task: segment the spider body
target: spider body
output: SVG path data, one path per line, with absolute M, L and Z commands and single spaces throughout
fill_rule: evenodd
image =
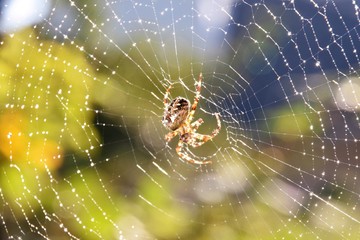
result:
M 164 126 L 173 131 L 177 129 L 181 126 L 188 116 L 189 115 L 190 101 L 186 99 L 181 97 L 177 97 L 171 101 L 164 113 L 163 122 Z
M 191 123 L 192 120 L 197 107 L 200 96 L 202 78 L 202 74 L 200 72 L 199 79 L 196 85 L 196 94 L 192 106 L 188 99 L 179 96 L 169 102 L 169 97 L 171 86 L 167 89 L 164 97 L 164 101 L 165 109 L 162 121 L 163 125 L 172 131 L 165 135 L 166 142 L 172 141 L 170 140 L 177 135 L 179 135 L 179 141 L 176 148 L 176 151 L 180 158 L 190 163 L 199 164 L 208 164 L 212 162 L 210 160 L 204 161 L 196 160 L 190 157 L 187 153 L 183 151 L 183 145 L 187 144 L 193 147 L 198 147 L 215 137 L 219 132 L 221 128 L 221 123 L 219 113 L 216 113 L 215 116 L 217 120 L 217 128 L 209 135 L 200 134 L 196 132 L 200 125 L 204 122 L 201 118 Z

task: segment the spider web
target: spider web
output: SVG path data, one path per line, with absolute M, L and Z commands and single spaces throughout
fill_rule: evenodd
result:
M 0 198 L 1 238 L 6 239 L 294 239 L 357 239 L 360 233 L 359 194 L 360 83 L 359 78 L 359 7 L 357 1 L 324 0 L 312 1 L 269 1 L 265 0 L 229 1 L 156 1 L 96 0 L 86 1 L 58 0 L 52 2 L 44 1 L 46 10 L 37 10 L 28 28 L 6 14 L 12 9 L 10 2 L 4 4 L 0 27 L 3 32 L 1 41 L 0 148 L 1 165 Z M 215 113 L 220 113 L 222 128 L 218 136 L 198 148 L 184 148 L 188 155 L 200 161 L 211 160 L 212 164 L 201 165 L 189 164 L 176 154 L 177 137 L 167 144 L 163 138 L 168 131 L 161 123 L 164 109 L 163 98 L 168 86 L 172 83 L 171 98 L 182 96 L 194 102 L 196 80 L 201 72 L 203 76 L 201 95 L 194 119 L 202 118 L 204 122 L 197 131 L 202 134 L 210 134 L 216 127 Z

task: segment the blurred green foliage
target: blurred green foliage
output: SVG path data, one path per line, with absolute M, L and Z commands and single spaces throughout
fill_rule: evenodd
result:
M 41 160 L 50 168 L 58 168 L 61 164 L 61 155 L 63 150 L 81 152 L 94 146 L 98 145 L 98 133 L 91 123 L 94 115 L 94 111 L 88 111 L 88 108 L 93 101 L 92 96 L 94 76 L 91 67 L 83 56 L 73 47 L 46 40 L 40 40 L 34 31 L 28 29 L 6 37 L 2 42 L 0 54 L 0 75 L 1 87 L 0 102 L 3 107 L 0 117 L 2 124 L 0 135 L 3 143 L 1 147 L 2 154 L 16 162 L 38 162 L 39 153 L 44 155 Z

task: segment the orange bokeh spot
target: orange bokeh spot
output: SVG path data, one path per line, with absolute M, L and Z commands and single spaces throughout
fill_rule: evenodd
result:
M 46 166 L 49 170 L 54 170 L 60 167 L 62 163 L 62 152 L 60 146 L 55 141 L 47 139 L 42 136 L 30 137 L 28 131 L 29 121 L 26 115 L 18 111 L 11 111 L 0 114 L 0 151 L 8 160 L 18 163 L 23 163 L 34 164 L 39 168 L 44 170 Z
M 27 128 L 28 124 L 28 120 L 22 113 L 18 112 L 6 112 L 0 115 L 0 152 L 8 158 L 12 160 L 14 159 L 18 159 L 23 157 L 26 151 L 29 140 L 25 133 L 25 129 Z
M 29 150 L 29 154 L 28 158 L 30 162 L 36 165 L 40 168 L 44 168 L 46 167 L 50 170 L 55 170 L 59 168 L 62 164 L 63 160 L 62 156 L 62 152 L 58 144 L 54 141 L 42 139 L 39 139 L 32 141 Z

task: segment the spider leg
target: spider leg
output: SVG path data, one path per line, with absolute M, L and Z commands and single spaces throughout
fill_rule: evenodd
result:
M 163 102 L 166 109 L 169 103 L 169 98 L 170 90 L 172 87 L 172 83 L 167 89 L 165 94 L 164 97 Z
M 176 131 L 172 131 L 174 132 L 170 132 L 165 135 L 165 138 L 166 142 L 172 141 L 170 140 L 178 134 L 178 132 Z
M 213 130 L 213 132 L 209 135 L 205 135 L 193 132 L 192 135 L 192 137 L 193 141 L 190 141 L 188 144 L 195 148 L 198 147 L 202 145 L 216 136 L 217 136 L 221 129 L 221 127 L 220 114 L 218 113 L 215 114 L 217 121 L 217 128 Z M 195 121 L 194 123 L 196 123 Z
M 190 114 L 189 112 L 189 116 L 188 119 L 190 123 L 192 120 L 200 98 L 201 87 L 202 77 L 202 73 L 200 73 L 199 78 L 196 85 L 196 93 L 193 104 L 192 103 Z
M 205 135 L 197 133 L 193 133 L 192 137 L 193 139 L 193 141 L 189 141 L 188 144 L 195 148 L 198 147 L 199 147 L 216 136 L 217 135 Z
M 193 140 L 188 142 L 188 144 L 192 146 L 194 148 L 199 147 L 205 143 L 212 138 L 211 137 L 210 135 L 205 135 L 197 133 L 193 133 L 192 138 Z
M 204 123 L 204 120 L 201 118 L 199 118 L 199 119 L 192 123 L 191 122 L 191 127 L 193 130 L 197 130 L 202 123 Z
M 213 132 L 211 134 L 212 138 L 216 136 L 220 131 L 221 130 L 221 126 L 220 113 L 215 113 L 215 115 L 217 122 L 217 128 L 213 130 Z
M 190 163 L 195 164 L 202 165 L 206 164 L 210 164 L 212 162 L 209 160 L 205 161 L 201 161 L 193 159 L 185 152 L 183 152 L 183 146 L 184 142 L 180 140 L 177 145 L 176 150 L 176 151 L 180 158 Z

